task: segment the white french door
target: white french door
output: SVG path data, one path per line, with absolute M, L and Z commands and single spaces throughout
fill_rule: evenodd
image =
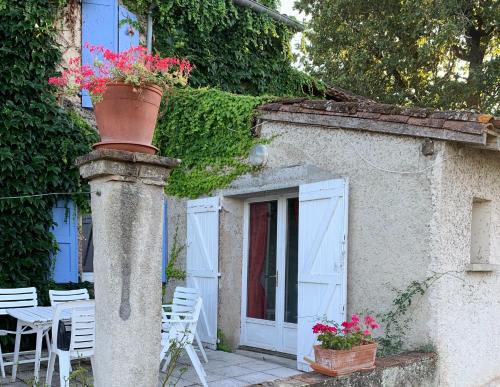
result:
M 298 300 L 297 296 L 298 244 L 298 227 L 299 201 L 297 195 L 277 196 L 250 200 L 245 203 L 243 277 L 241 319 L 241 344 L 286 353 L 296 354 L 297 342 L 297 314 Z

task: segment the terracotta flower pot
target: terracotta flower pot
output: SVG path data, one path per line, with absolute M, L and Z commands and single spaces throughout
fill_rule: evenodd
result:
M 330 370 L 332 375 L 342 375 L 349 374 L 356 371 L 373 369 L 374 367 L 378 343 L 371 343 L 353 347 L 351 350 L 337 350 L 325 349 L 318 345 L 314 345 L 315 360 L 315 364 L 320 367 L 315 368 L 314 365 L 310 365 L 320 373 L 323 369 Z
M 121 83 L 107 84 L 102 101 L 95 104 L 94 109 L 101 142 L 93 145 L 94 148 L 102 148 L 113 149 L 144 153 L 155 154 L 158 149 L 151 145 L 156 124 L 161 100 L 163 92 L 161 88 L 155 85 L 149 85 L 138 89 L 132 85 Z

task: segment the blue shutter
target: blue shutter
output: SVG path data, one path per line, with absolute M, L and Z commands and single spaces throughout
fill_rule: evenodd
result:
M 53 280 L 58 283 L 78 282 L 78 249 L 77 232 L 76 207 L 74 201 L 59 201 L 53 209 L 53 219 L 56 224 L 50 229 L 54 235 L 58 245 L 58 250 L 55 256 L 55 262 L 53 276 Z
M 139 46 L 139 32 L 133 26 L 126 22 L 121 22 L 128 19 L 136 22 L 138 17 L 129 11 L 124 7 L 120 5 L 118 13 L 119 15 L 118 45 L 119 52 L 125 51 L 132 46 Z
M 167 282 L 166 272 L 166 268 L 168 257 L 168 231 L 167 208 L 167 201 L 165 197 L 164 201 L 164 205 L 163 208 L 164 214 L 162 238 L 163 238 L 162 243 L 162 282 L 165 283 Z
M 101 45 L 109 49 L 116 51 L 118 48 L 118 0 L 83 0 L 82 3 L 82 64 L 93 65 L 93 56 L 83 46 L 86 42 L 95 45 Z M 82 92 L 82 107 L 92 108 L 92 104 L 87 91 Z

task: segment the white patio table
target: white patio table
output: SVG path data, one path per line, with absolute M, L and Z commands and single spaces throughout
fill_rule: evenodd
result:
M 17 319 L 17 331 L 21 330 L 24 327 L 30 327 L 36 334 L 36 345 L 34 363 L 35 363 L 34 376 L 35 381 L 39 380 L 40 361 L 44 360 L 48 360 L 48 358 L 41 358 L 42 346 L 42 341 L 44 336 L 51 328 L 55 307 L 47 306 L 48 307 L 39 306 L 35 307 L 8 309 L 7 312 L 9 315 Z M 11 363 L 5 363 L 5 365 L 12 365 L 12 381 L 14 382 L 16 377 L 18 364 L 33 362 L 33 360 L 25 360 L 19 361 L 18 354 L 19 356 L 20 343 L 21 335 L 16 335 L 14 356 Z M 71 316 L 69 312 L 65 318 L 69 319 Z M 47 344 L 50 345 L 49 340 L 47 340 Z

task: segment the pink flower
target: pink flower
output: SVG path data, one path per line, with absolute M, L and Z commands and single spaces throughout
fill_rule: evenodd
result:
M 78 90 L 88 90 L 93 97 L 104 93 L 107 83 L 134 79 L 128 82 L 140 87 L 146 83 L 153 83 L 167 88 L 178 84 L 185 85 L 193 66 L 185 59 L 171 58 L 173 57 L 162 58 L 158 55 L 152 55 L 148 53 L 146 48 L 141 46 L 134 46 L 123 52 L 118 53 L 99 45 L 92 45 L 85 41 L 84 47 L 94 55 L 94 66 L 81 65 L 81 57 L 73 57 L 68 61 L 69 67 L 61 73 L 60 77 L 49 77 L 49 84 L 55 85 L 68 92 Z
M 333 326 L 325 325 L 326 324 L 316 323 L 312 328 L 314 334 L 321 333 L 337 333 L 337 328 Z
M 371 334 L 371 332 L 367 329 L 366 328 L 363 332 L 364 335 L 366 336 L 370 336 Z
M 357 314 L 353 314 L 351 318 L 352 322 L 359 323 L 360 321 L 360 319 L 358 315 Z

